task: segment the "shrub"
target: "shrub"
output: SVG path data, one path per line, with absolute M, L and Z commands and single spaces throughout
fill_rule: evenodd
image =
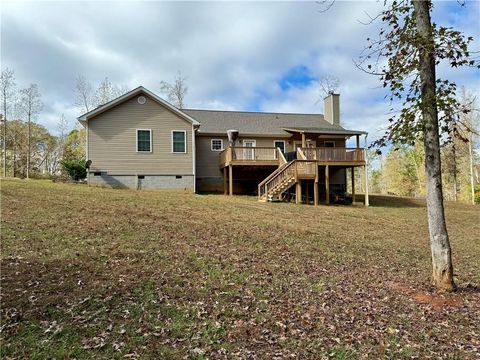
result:
M 71 178 L 72 179 L 76 181 L 83 179 L 85 179 L 87 174 L 85 165 L 85 161 L 82 159 L 80 160 L 64 160 L 61 162 L 62 170 L 66 172 Z

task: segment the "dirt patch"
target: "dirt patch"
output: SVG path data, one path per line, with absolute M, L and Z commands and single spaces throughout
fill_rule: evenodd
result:
M 418 290 L 404 284 L 400 283 L 389 283 L 389 287 L 407 297 L 412 301 L 418 304 L 429 306 L 435 310 L 441 310 L 446 307 L 459 307 L 463 305 L 463 299 L 460 295 L 454 294 L 439 294 L 429 293 L 424 291 Z
M 428 293 L 423 293 L 419 291 L 412 295 L 412 299 L 419 303 L 431 306 L 435 309 L 440 310 L 445 307 L 460 307 L 463 303 L 463 299 L 458 296 L 451 297 L 451 296 L 446 297 L 427 294 Z

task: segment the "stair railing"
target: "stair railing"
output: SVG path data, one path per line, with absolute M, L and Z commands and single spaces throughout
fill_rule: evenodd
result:
M 277 170 L 272 176 L 264 180 L 261 185 L 261 196 L 259 197 L 266 196 L 268 199 L 268 195 L 272 193 L 274 189 L 279 189 L 284 181 L 287 181 L 295 176 L 296 160 L 293 160 Z
M 278 160 L 279 158 L 280 167 L 285 164 L 287 163 L 287 161 L 283 153 L 280 148 L 277 147 L 276 149 L 277 155 Z
M 258 185 L 258 196 L 260 200 L 265 194 L 265 183 L 271 179 L 274 176 L 288 163 L 282 151 L 278 147 L 275 149 L 276 153 L 276 157 L 279 161 L 279 167 L 274 171 Z

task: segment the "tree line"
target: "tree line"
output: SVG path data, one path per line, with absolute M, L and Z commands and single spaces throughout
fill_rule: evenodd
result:
M 440 151 L 442 164 L 441 172 L 442 178 L 444 199 L 450 201 L 459 201 L 471 203 L 480 203 L 480 155 L 478 151 L 480 143 L 480 121 L 476 107 L 476 99 L 462 89 L 461 102 L 472 109 L 466 113 L 461 115 L 461 119 L 456 122 L 457 129 L 445 135 L 450 136 L 449 140 L 442 144 Z M 370 164 L 369 171 L 369 193 L 424 198 L 426 194 L 425 179 L 425 153 L 421 137 L 417 137 L 412 144 L 394 143 L 384 154 L 377 150 L 371 149 L 366 152 Z M 356 192 L 365 192 L 365 187 L 363 176 L 363 171 L 357 171 L 355 176 Z
M 4 177 L 37 178 L 47 177 L 48 178 L 65 175 L 77 180 L 85 177 L 85 129 L 79 125 L 70 125 L 64 115 L 60 113 L 55 135 L 38 122 L 43 108 L 42 96 L 38 85 L 33 83 L 23 88 L 18 88 L 13 70 L 7 68 L 1 71 L 0 81 L 1 103 L 1 146 L 2 152 L 1 173 Z M 106 78 L 95 87 L 83 76 L 79 76 L 76 80 L 75 89 L 75 106 L 79 115 L 87 112 L 112 100 L 128 91 L 127 87 L 114 85 Z
M 13 69 L 2 69 L 0 80 L 1 104 L 2 111 L 0 115 L 1 125 L 1 148 L 2 152 L 1 173 L 4 177 L 8 176 L 26 178 L 52 177 L 56 176 L 67 175 L 76 180 L 86 177 L 85 160 L 85 129 L 78 124 L 71 126 L 63 114 L 60 113 L 55 136 L 38 122 L 43 106 L 41 93 L 38 85 L 33 83 L 24 88 L 18 89 Z M 113 84 L 107 77 L 95 86 L 84 76 L 77 76 L 74 88 L 75 97 L 74 104 L 78 115 L 86 113 L 128 92 L 128 86 Z M 186 79 L 179 70 L 173 83 L 160 81 L 160 89 L 174 105 L 180 108 L 185 107 L 184 99 L 188 90 L 185 83 Z

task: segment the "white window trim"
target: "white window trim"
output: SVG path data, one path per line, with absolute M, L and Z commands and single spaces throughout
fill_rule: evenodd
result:
M 324 141 L 323 143 L 325 148 L 326 146 L 327 148 L 326 143 L 333 143 L 333 147 L 336 147 L 336 144 L 334 140 L 330 140 L 328 141 Z
M 275 149 L 274 154 L 274 158 L 277 159 L 277 155 L 276 148 L 277 148 L 275 144 L 275 143 L 282 142 L 283 142 L 284 146 L 283 150 L 285 154 L 286 152 L 286 141 L 284 140 L 274 140 L 273 143 L 273 145 Z
M 211 139 L 211 151 L 219 152 L 224 150 L 224 143 L 223 139 Z M 221 143 L 221 149 L 213 149 L 213 141 L 220 141 Z
M 245 142 L 253 142 L 253 146 L 251 147 L 256 147 L 256 139 L 243 139 L 242 142 L 243 147 L 245 147 Z
M 139 153 L 152 153 L 153 148 L 152 146 L 153 142 L 152 130 L 150 129 L 136 129 L 136 152 Z M 150 135 L 150 150 L 148 151 L 139 151 L 138 148 L 138 131 L 149 131 Z
M 243 159 L 248 160 L 255 160 L 255 154 L 256 140 L 254 139 L 244 139 L 242 140 L 243 154 Z M 251 152 L 252 159 L 247 159 L 246 153 L 247 155 L 248 153 L 248 149 L 252 149 Z M 250 147 L 246 147 L 245 144 L 247 142 L 251 142 L 252 144 L 252 146 Z
M 186 130 L 172 130 L 171 133 L 171 152 L 174 154 L 183 154 L 187 153 L 187 132 Z M 173 136 L 174 132 L 182 132 L 184 135 L 184 145 L 185 143 L 184 151 L 182 152 L 178 151 L 174 151 L 173 144 L 174 146 Z

